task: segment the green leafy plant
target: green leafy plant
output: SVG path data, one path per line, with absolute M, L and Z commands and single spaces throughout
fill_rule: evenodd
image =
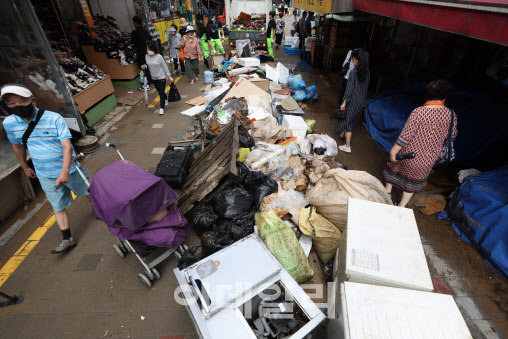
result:
M 175 13 L 179 16 L 177 17 L 183 18 L 181 17 L 186 18 L 187 16 L 187 9 L 186 4 L 183 4 L 176 8 L 175 9 Z

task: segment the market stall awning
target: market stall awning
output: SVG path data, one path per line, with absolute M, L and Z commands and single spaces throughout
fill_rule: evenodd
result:
M 410 1 L 394 0 L 354 0 L 354 8 L 363 11 L 394 18 L 433 28 L 469 36 L 501 44 L 508 45 L 508 3 L 504 0 L 459 0 L 441 1 L 419 0 Z
M 297 8 L 318 13 L 326 13 L 324 14 L 333 13 L 338 13 L 353 12 L 353 0 L 293 0 L 292 5 Z

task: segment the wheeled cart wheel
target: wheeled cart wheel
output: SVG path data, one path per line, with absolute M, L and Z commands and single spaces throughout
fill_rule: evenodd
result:
M 152 284 L 150 280 L 147 276 L 142 273 L 138 273 L 138 277 L 141 281 L 145 287 L 150 288 L 151 288 Z
M 152 268 L 151 270 L 155 278 L 155 280 L 159 280 L 161 276 L 160 277 L 160 273 L 155 269 L 157 268 Z
M 116 253 L 122 258 L 126 257 L 125 256 L 124 252 L 122 250 L 118 244 L 114 244 L 113 247 Z
M 127 245 L 124 241 L 121 241 L 123 245 L 123 246 L 126 250 L 126 253 L 132 253 L 132 251 L 131 247 Z
M 177 261 L 180 261 L 182 257 L 182 255 L 177 251 L 176 250 L 173 254 L 173 255 Z

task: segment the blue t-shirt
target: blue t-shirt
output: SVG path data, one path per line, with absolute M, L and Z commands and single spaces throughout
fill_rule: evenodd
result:
M 63 163 L 63 148 L 61 144 L 61 140 L 70 139 L 72 136 L 62 116 L 54 112 L 46 110 L 27 141 L 27 147 L 34 165 L 35 171 L 38 177 L 49 178 L 57 178 L 62 171 Z M 29 124 L 21 118 L 15 115 L 9 115 L 3 122 L 4 128 L 11 143 L 16 144 L 22 144 L 22 137 Z M 69 173 L 75 172 L 76 168 L 71 164 Z M 35 120 L 36 114 L 30 119 Z M 75 154 L 73 149 L 72 155 L 74 158 Z

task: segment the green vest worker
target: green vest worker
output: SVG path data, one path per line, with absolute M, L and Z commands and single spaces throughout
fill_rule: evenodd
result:
M 262 33 L 262 35 L 266 34 L 267 38 L 267 48 L 270 56 L 274 58 L 273 47 L 274 40 L 275 38 L 276 24 L 274 19 L 275 15 L 275 11 L 270 11 L 269 14 L 269 19 L 270 19 L 266 30 Z
M 220 53 L 225 54 L 225 51 L 222 45 L 221 37 L 224 36 L 222 25 L 221 21 L 217 21 L 215 13 L 212 11 L 210 11 L 209 16 L 210 20 L 206 27 L 206 37 L 208 44 L 210 48 L 210 52 L 212 52 L 215 54 Z

